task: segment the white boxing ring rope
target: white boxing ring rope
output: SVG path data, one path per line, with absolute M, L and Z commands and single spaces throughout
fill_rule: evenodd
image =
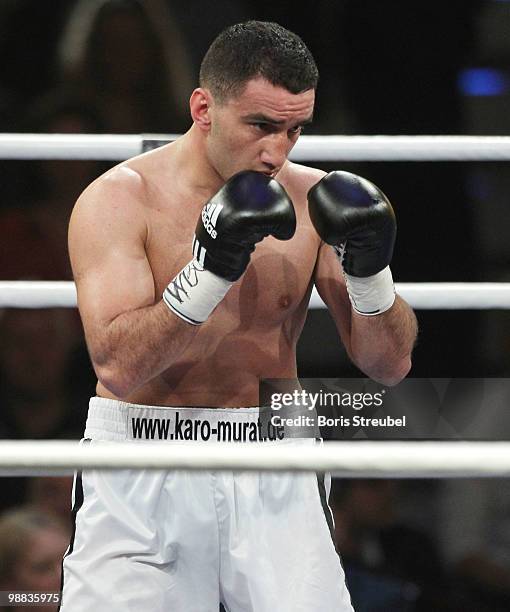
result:
M 70 471 L 76 469 L 118 469 L 133 468 L 201 470 L 237 470 L 328 471 L 343 477 L 401 477 L 412 478 L 449 477 L 489 477 L 510 475 L 510 443 L 505 442 L 353 441 L 331 442 L 311 446 L 281 444 L 277 442 L 253 443 L 227 443 L 167 444 L 163 442 L 101 442 L 94 444 L 81 444 L 69 441 L 3 441 L 0 445 L 0 475 L 28 475 L 43 470 L 45 475 Z
M 290 159 L 297 161 L 510 161 L 510 136 L 324 136 L 302 135 L 291 152 Z M 137 155 L 144 150 L 144 143 L 155 141 L 163 143 L 178 138 L 176 134 L 117 135 L 89 134 L 26 134 L 0 133 L 0 159 L 88 159 L 118 161 Z
M 346 477 L 471 477 L 510 476 L 510 442 L 354 441 L 330 442 L 306 448 L 269 442 L 261 444 L 194 444 L 136 443 L 136 453 L 132 443 L 106 443 L 84 445 L 70 441 L 31 441 L 1 441 L 0 446 L 0 475 L 24 475 L 64 473 L 76 469 L 117 469 L 128 468 L 177 469 L 327 471 Z M 301 138 L 289 157 L 297 161 L 510 161 L 510 137 L 458 136 L 305 136 Z M 79 159 L 122 160 L 142 152 L 145 145 L 153 141 L 161 144 L 174 139 L 176 135 L 112 135 L 0 134 L 0 159 Z M 510 308 L 510 283 L 397 283 L 397 290 L 415 309 L 477 309 Z M 73 282 L 0 281 L 0 307 L 35 308 L 76 306 L 76 291 Z M 313 293 L 310 308 L 320 308 L 324 306 L 318 295 Z
M 414 309 L 510 309 L 510 283 L 396 283 L 396 290 Z M 0 307 L 25 308 L 76 307 L 77 298 L 75 284 L 70 281 L 0 281 Z M 314 287 L 309 306 L 312 309 L 326 308 L 324 303 Z

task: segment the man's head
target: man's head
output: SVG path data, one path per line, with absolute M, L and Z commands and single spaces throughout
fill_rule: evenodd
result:
M 318 70 L 312 55 L 300 37 L 277 24 L 271 22 L 249 21 L 244 23 L 233 25 L 222 32 L 212 43 L 201 64 L 199 80 L 200 86 L 209 90 L 218 102 L 225 102 L 229 97 L 237 96 L 251 79 L 261 77 L 273 85 L 281 87 L 294 94 L 316 89 L 318 81 Z
M 215 39 L 204 58 L 200 72 L 200 87 L 193 92 L 190 103 L 193 120 L 206 138 L 206 153 L 209 163 L 225 181 L 240 170 L 255 170 L 274 175 L 281 169 L 299 136 L 303 125 L 310 122 L 313 114 L 315 90 L 318 80 L 318 70 L 310 51 L 298 36 L 275 23 L 251 21 L 229 27 Z

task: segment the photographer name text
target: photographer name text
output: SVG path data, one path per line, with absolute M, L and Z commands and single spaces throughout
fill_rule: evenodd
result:
M 320 415 L 316 417 L 303 415 L 291 418 L 291 417 L 286 418 L 274 414 L 271 418 L 271 424 L 276 427 L 310 427 L 316 425 L 322 427 L 406 427 L 406 416 L 395 418 L 390 416 L 378 417 L 367 417 L 360 415 L 356 415 L 351 418 L 342 416 L 333 418 Z

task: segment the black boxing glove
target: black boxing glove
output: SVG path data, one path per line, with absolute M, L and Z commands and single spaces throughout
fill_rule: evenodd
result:
M 341 262 L 351 303 L 355 311 L 364 315 L 376 315 L 388 310 L 394 303 L 395 293 L 390 266 L 396 234 L 396 221 L 392 207 L 385 195 L 372 182 L 348 172 L 336 171 L 328 174 L 309 190 L 308 197 L 310 218 L 317 232 L 324 241 L 334 247 Z
M 294 235 L 296 227 L 296 218 L 292 203 L 284 189 L 277 181 L 259 172 L 251 171 L 243 171 L 232 177 L 203 209 L 196 227 L 193 248 L 194 255 L 204 268 L 225 279 L 234 282 L 244 273 L 256 244 L 269 235 L 281 240 L 288 240 Z
M 169 284 L 163 295 L 164 301 L 173 312 L 191 324 L 199 324 L 205 321 L 233 284 L 245 272 L 256 244 L 269 235 L 281 240 L 288 240 L 295 234 L 296 220 L 293 204 L 284 189 L 278 182 L 262 173 L 253 171 L 243 171 L 233 176 L 203 208 L 196 227 L 192 248 L 194 257 Z

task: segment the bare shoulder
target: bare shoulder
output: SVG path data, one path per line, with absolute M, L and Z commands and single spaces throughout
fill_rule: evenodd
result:
M 99 200 L 114 207 L 118 204 L 118 197 L 127 197 L 129 201 L 143 200 L 145 196 L 145 180 L 141 173 L 136 169 L 128 161 L 122 163 L 107 171 L 92 182 L 82 193 L 76 202 L 76 206 L 83 207 L 86 205 L 91 205 Z
M 325 176 L 326 172 L 319 169 L 291 162 L 287 162 L 284 168 L 277 178 L 287 190 L 290 193 L 292 193 L 294 199 L 300 200 L 305 199 L 308 192 L 311 188 L 314 185 Z
M 72 212 L 69 227 L 69 252 L 75 278 L 77 282 L 85 270 L 91 267 L 97 268 L 100 261 L 105 259 L 106 254 L 123 253 L 129 251 L 142 253 L 148 232 L 144 201 L 146 197 L 143 177 L 125 162 L 106 172 L 87 187 L 78 199 Z
M 93 222 L 93 224 L 114 222 L 119 223 L 124 219 L 136 224 L 143 218 L 143 210 L 146 197 L 146 190 L 145 181 L 142 175 L 125 162 L 109 170 L 94 181 L 82 192 L 75 205 L 72 212 L 70 230 L 76 225 L 84 229 L 83 225 Z

